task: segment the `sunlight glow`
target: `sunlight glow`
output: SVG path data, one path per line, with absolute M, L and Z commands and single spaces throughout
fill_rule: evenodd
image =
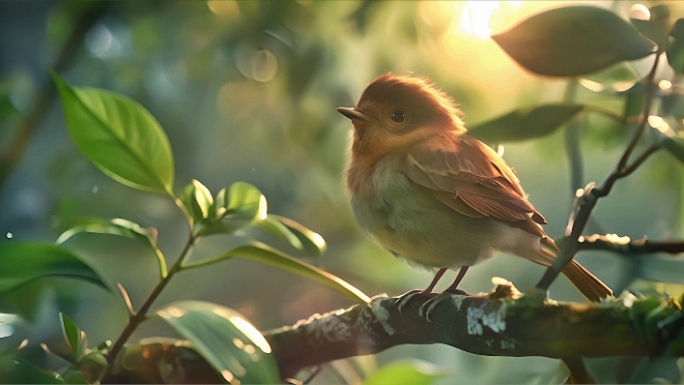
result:
M 470 0 L 464 7 L 461 15 L 460 26 L 469 33 L 474 35 L 482 39 L 488 39 L 491 35 L 492 32 L 489 23 L 493 13 L 501 7 L 498 1 L 482 1 Z
M 634 4 L 630 9 L 630 17 L 635 19 L 644 20 L 649 20 L 650 18 L 650 10 L 645 5 L 641 4 Z
M 672 87 L 672 83 L 668 80 L 661 80 L 658 84 L 659 88 L 663 90 L 669 89 Z
M 675 136 L 674 130 L 670 126 L 662 117 L 655 115 L 650 115 L 647 120 L 650 126 L 656 129 L 665 135 L 669 137 Z
M 267 353 L 271 353 L 271 348 L 267 341 L 257 329 L 248 322 L 242 318 L 238 317 L 230 317 L 230 321 L 242 332 L 250 338 L 263 352 Z

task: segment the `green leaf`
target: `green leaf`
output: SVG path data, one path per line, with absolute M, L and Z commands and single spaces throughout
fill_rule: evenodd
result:
M 684 163 L 684 139 L 677 137 L 667 137 L 663 139 L 662 144 L 667 151 L 681 162 Z
M 653 7 L 649 8 L 649 12 L 650 16 L 649 20 L 633 19 L 632 17 L 630 20 L 632 24 L 640 33 L 648 38 L 662 48 L 666 47 L 668 43 L 668 36 L 671 28 L 670 13 L 669 9 L 664 3 Z
M 75 235 L 81 233 L 94 233 L 116 235 L 139 240 L 150 245 L 155 253 L 157 257 L 160 269 L 160 274 L 162 278 L 166 277 L 167 271 L 166 261 L 163 254 L 157 244 L 157 234 L 156 230 L 152 228 L 146 229 L 135 223 L 126 219 L 116 218 L 108 221 L 96 218 L 92 218 L 79 221 L 72 227 L 61 234 L 56 243 L 61 244 L 65 242 Z
M 364 385 L 404 384 L 421 385 L 429 385 L 433 384 L 439 379 L 447 374 L 445 370 L 435 365 L 428 362 L 415 359 L 417 360 L 406 360 L 396 361 L 383 367 L 376 372 L 365 381 Z
M 469 135 L 484 141 L 489 141 L 498 143 L 507 142 L 523 141 L 547 135 L 553 132 L 585 108 L 584 106 L 572 104 L 549 104 L 540 106 L 517 109 L 510 113 L 486 122 L 478 124 L 469 130 Z
M 307 228 L 295 221 L 281 216 L 269 214 L 265 220 L 254 222 L 255 226 L 259 227 L 275 236 L 288 241 L 292 246 L 309 254 L 319 256 L 326 250 L 327 246 L 324 239 L 317 233 Z
M 64 384 L 66 383 L 60 375 L 56 373 L 46 371 L 20 358 L 8 356 L 0 357 L 0 383 L 7 384 Z
M 234 377 L 238 378 L 242 383 L 281 383 L 277 365 L 268 343 L 258 330 L 253 326 L 240 314 L 234 310 L 213 303 L 198 301 L 182 301 L 173 303 L 156 313 L 164 319 L 177 331 L 191 342 L 194 349 L 199 353 L 229 382 Z
M 65 338 L 72 350 L 72 354 L 76 361 L 78 362 L 83 356 L 87 347 L 87 343 L 85 339 L 85 334 L 73 320 L 65 314 L 60 312 L 60 317 L 63 333 Z
M 269 265 L 312 279 L 329 286 L 335 289 L 351 299 L 363 303 L 367 303 L 371 300 L 361 291 L 345 281 L 323 270 L 304 262 L 300 261 L 269 246 L 256 241 L 250 241 L 243 245 L 238 247 L 216 258 L 212 259 L 184 265 L 183 268 L 191 268 L 203 266 L 215 263 L 224 260 L 237 257 L 251 260 Z
M 239 229 L 244 227 L 256 220 L 266 218 L 267 214 L 267 203 L 265 198 L 261 192 L 254 186 L 245 182 L 237 182 L 231 185 L 229 189 L 223 189 L 217 194 L 214 205 L 213 217 L 222 221 L 220 222 L 208 223 L 198 231 L 197 236 L 202 236 L 225 233 L 233 233 Z
M 635 82 L 640 80 L 638 75 L 632 66 L 629 63 L 621 62 L 606 69 L 583 76 L 585 78 L 598 83 L 605 84 L 611 84 L 625 82 Z
M 598 71 L 618 62 L 642 58 L 654 52 L 655 45 L 639 33 L 635 28 L 612 12 L 602 8 L 587 6 L 570 6 L 554 9 L 534 15 L 518 24 L 507 31 L 491 37 L 516 61 L 528 70 L 541 75 L 556 76 L 578 76 Z
M 194 178 L 191 183 L 185 187 L 182 200 L 193 219 L 199 222 L 203 221 L 209 218 L 213 215 L 212 208 L 214 201 L 210 191 L 202 184 Z
M 216 205 L 217 217 L 225 217 L 238 220 L 252 221 L 257 218 L 265 218 L 267 211 L 267 205 L 264 195 L 254 186 L 245 182 L 236 182 L 230 186 L 227 195 L 225 189 L 221 190 L 217 196 Z
M 10 119 L 14 117 L 20 116 L 20 113 L 12 103 L 10 99 L 8 94 L 0 91 L 0 122 Z
M 667 48 L 666 53 L 668 61 L 673 69 L 680 74 L 684 73 L 684 19 L 678 19 L 675 23 L 670 33 L 670 46 Z
M 121 183 L 134 188 L 173 196 L 174 168 L 173 156 L 167 136 L 155 118 L 141 105 L 128 97 L 104 90 L 89 88 L 78 88 L 70 86 L 57 74 L 52 75 L 58 87 L 62 101 L 70 134 L 76 144 L 86 157 L 106 174 Z
M 109 290 L 98 274 L 78 257 L 70 251 L 59 246 L 48 244 L 13 242 L 7 242 L 0 245 L 0 294 L 4 293 L 26 283 L 38 278 L 49 276 L 60 276 L 84 280 Z

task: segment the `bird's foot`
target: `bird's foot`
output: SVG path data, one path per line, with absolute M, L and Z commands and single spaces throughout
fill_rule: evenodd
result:
M 395 304 L 397 307 L 397 311 L 401 314 L 403 311 L 404 306 L 410 301 L 410 299 L 417 295 L 424 294 L 430 294 L 423 290 L 413 289 L 399 296 L 396 301 Z
M 471 297 L 472 295 L 463 290 L 459 289 L 452 289 L 450 288 L 428 300 L 420 306 L 419 311 L 419 315 L 425 318 L 428 322 L 432 322 L 430 315 L 435 308 L 440 304 L 446 301 L 457 303 L 453 296 L 455 295 L 460 296 L 467 297 Z

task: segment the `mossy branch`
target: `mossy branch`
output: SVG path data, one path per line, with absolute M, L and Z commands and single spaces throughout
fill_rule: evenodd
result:
M 296 324 L 263 333 L 271 346 L 283 378 L 293 377 L 302 369 L 342 358 L 376 353 L 397 345 L 442 343 L 476 354 L 494 356 L 540 356 L 562 359 L 574 359 L 578 357 L 639 356 L 655 356 L 667 353 L 684 357 L 684 314 L 678 301 L 649 297 L 640 300 L 632 296 L 613 302 L 585 304 L 556 302 L 528 296 L 521 297 L 511 284 L 500 285 L 491 295 L 474 296 L 443 294 L 412 294 L 408 297 L 377 297 L 370 303 L 311 317 Z M 167 355 L 180 354 L 189 348 L 167 343 L 165 348 L 156 341 L 154 345 L 137 345 L 130 348 L 121 357 L 129 363 L 125 369 L 117 364 L 111 376 L 129 381 L 142 373 L 149 375 L 151 368 L 162 367 L 151 361 L 163 356 L 166 362 L 180 362 Z M 199 365 L 196 358 L 191 368 L 208 367 Z M 163 377 L 145 378 L 159 382 Z M 150 351 L 165 352 L 154 356 Z M 183 382 L 190 382 L 192 378 L 186 377 Z M 201 370 L 205 382 L 207 373 Z M 404 303 L 400 312 L 400 298 Z

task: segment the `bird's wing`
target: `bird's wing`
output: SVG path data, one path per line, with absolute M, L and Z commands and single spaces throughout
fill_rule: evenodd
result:
M 472 217 L 492 217 L 508 223 L 543 238 L 546 234 L 539 224 L 546 224 L 546 220 L 527 199 L 513 170 L 489 147 L 478 140 L 467 136 L 458 136 L 439 141 L 422 143 L 410 149 L 402 166 L 404 171 L 410 180 L 430 190 L 437 199 L 462 214 Z

